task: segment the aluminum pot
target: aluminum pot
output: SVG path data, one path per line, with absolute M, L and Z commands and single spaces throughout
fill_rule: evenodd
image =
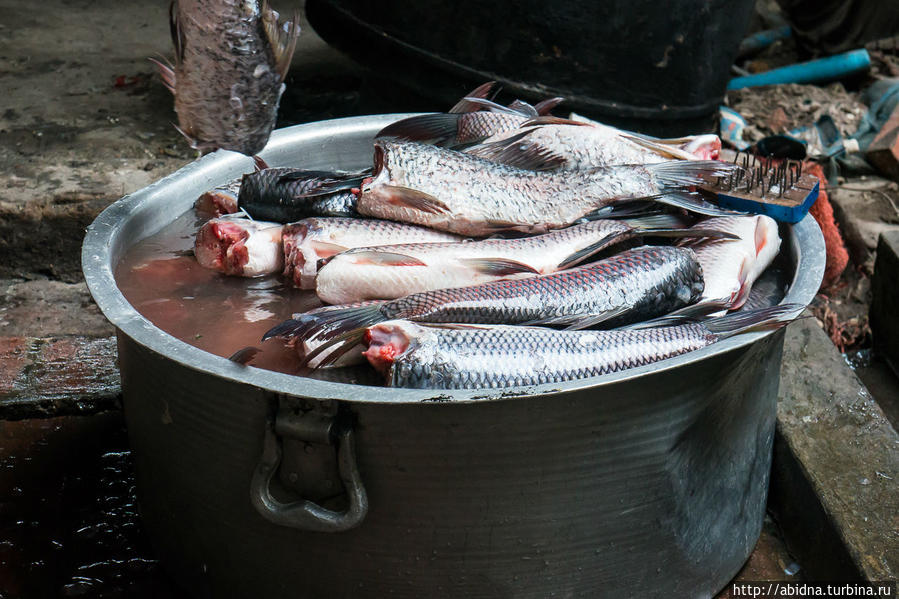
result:
M 117 330 L 125 414 L 136 466 L 139 503 L 145 527 L 167 568 L 194 596 L 277 597 L 709 597 L 725 585 L 746 561 L 760 533 L 766 503 L 783 333 L 748 333 L 661 363 L 601 377 L 497 392 L 404 390 L 326 382 L 240 366 L 166 335 L 134 310 L 117 288 L 112 271 L 129 246 L 166 226 L 204 190 L 253 168 L 248 157 L 217 152 L 108 207 L 87 230 L 82 263 L 90 292 Z M 372 134 L 388 123 L 408 115 L 382 115 L 301 125 L 276 132 L 262 155 L 269 164 L 354 169 L 370 163 Z M 807 218 L 787 231 L 784 247 L 795 273 L 785 301 L 808 304 L 819 286 L 824 266 L 824 243 L 814 220 Z

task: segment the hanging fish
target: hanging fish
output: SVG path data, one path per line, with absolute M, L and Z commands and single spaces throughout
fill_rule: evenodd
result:
M 254 0 L 173 0 L 170 9 L 170 23 L 175 52 L 174 66 L 157 62 L 164 83 L 174 95 L 180 131 L 195 149 L 204 154 L 217 149 L 231 150 L 254 156 L 266 145 L 275 122 L 279 102 L 299 33 L 298 14 L 284 24 L 266 2 Z

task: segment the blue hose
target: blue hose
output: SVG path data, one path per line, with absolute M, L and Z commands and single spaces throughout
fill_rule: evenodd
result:
M 727 86 L 728 90 L 767 85 L 794 83 L 805 83 L 837 79 L 855 72 L 867 69 L 870 65 L 870 57 L 865 49 L 860 49 L 804 63 L 799 63 L 757 74 L 731 79 Z

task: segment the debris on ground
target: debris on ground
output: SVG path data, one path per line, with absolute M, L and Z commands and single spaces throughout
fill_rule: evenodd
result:
M 747 126 L 743 131 L 743 140 L 753 143 L 771 135 L 786 133 L 792 130 L 813 125 L 822 115 L 830 115 L 843 138 L 854 134 L 868 109 L 860 98 L 860 94 L 848 91 L 841 83 L 834 83 L 824 87 L 813 85 L 787 84 L 756 88 L 748 88 L 728 91 L 725 101 L 728 106 L 740 114 L 747 122 Z

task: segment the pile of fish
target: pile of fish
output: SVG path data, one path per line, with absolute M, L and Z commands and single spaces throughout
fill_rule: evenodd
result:
M 217 215 L 204 224 L 196 236 L 195 255 L 200 264 L 228 275 L 250 277 L 279 273 L 299 288 L 313 290 L 326 306 L 295 316 L 271 329 L 263 339 L 278 337 L 295 347 L 304 369 L 368 362 L 393 386 L 448 389 L 495 388 L 565 381 L 640 366 L 697 349 L 738 333 L 782 326 L 797 316 L 803 306 L 787 305 L 741 310 L 755 281 L 774 259 L 781 247 L 777 224 L 768 216 L 736 214 L 719 209 L 693 190 L 705 180 L 730 176 L 738 166 L 716 160 L 721 141 L 710 135 L 664 140 L 626 132 L 575 116 L 564 120 L 547 113 L 561 101 L 555 97 L 533 106 L 519 100 L 505 107 L 488 98 L 492 83 L 475 89 L 448 112 L 412 117 L 387 126 L 375 137 L 373 168 L 358 172 L 328 172 L 295 168 L 269 168 L 258 160 L 256 171 L 201 196 L 197 207 Z

